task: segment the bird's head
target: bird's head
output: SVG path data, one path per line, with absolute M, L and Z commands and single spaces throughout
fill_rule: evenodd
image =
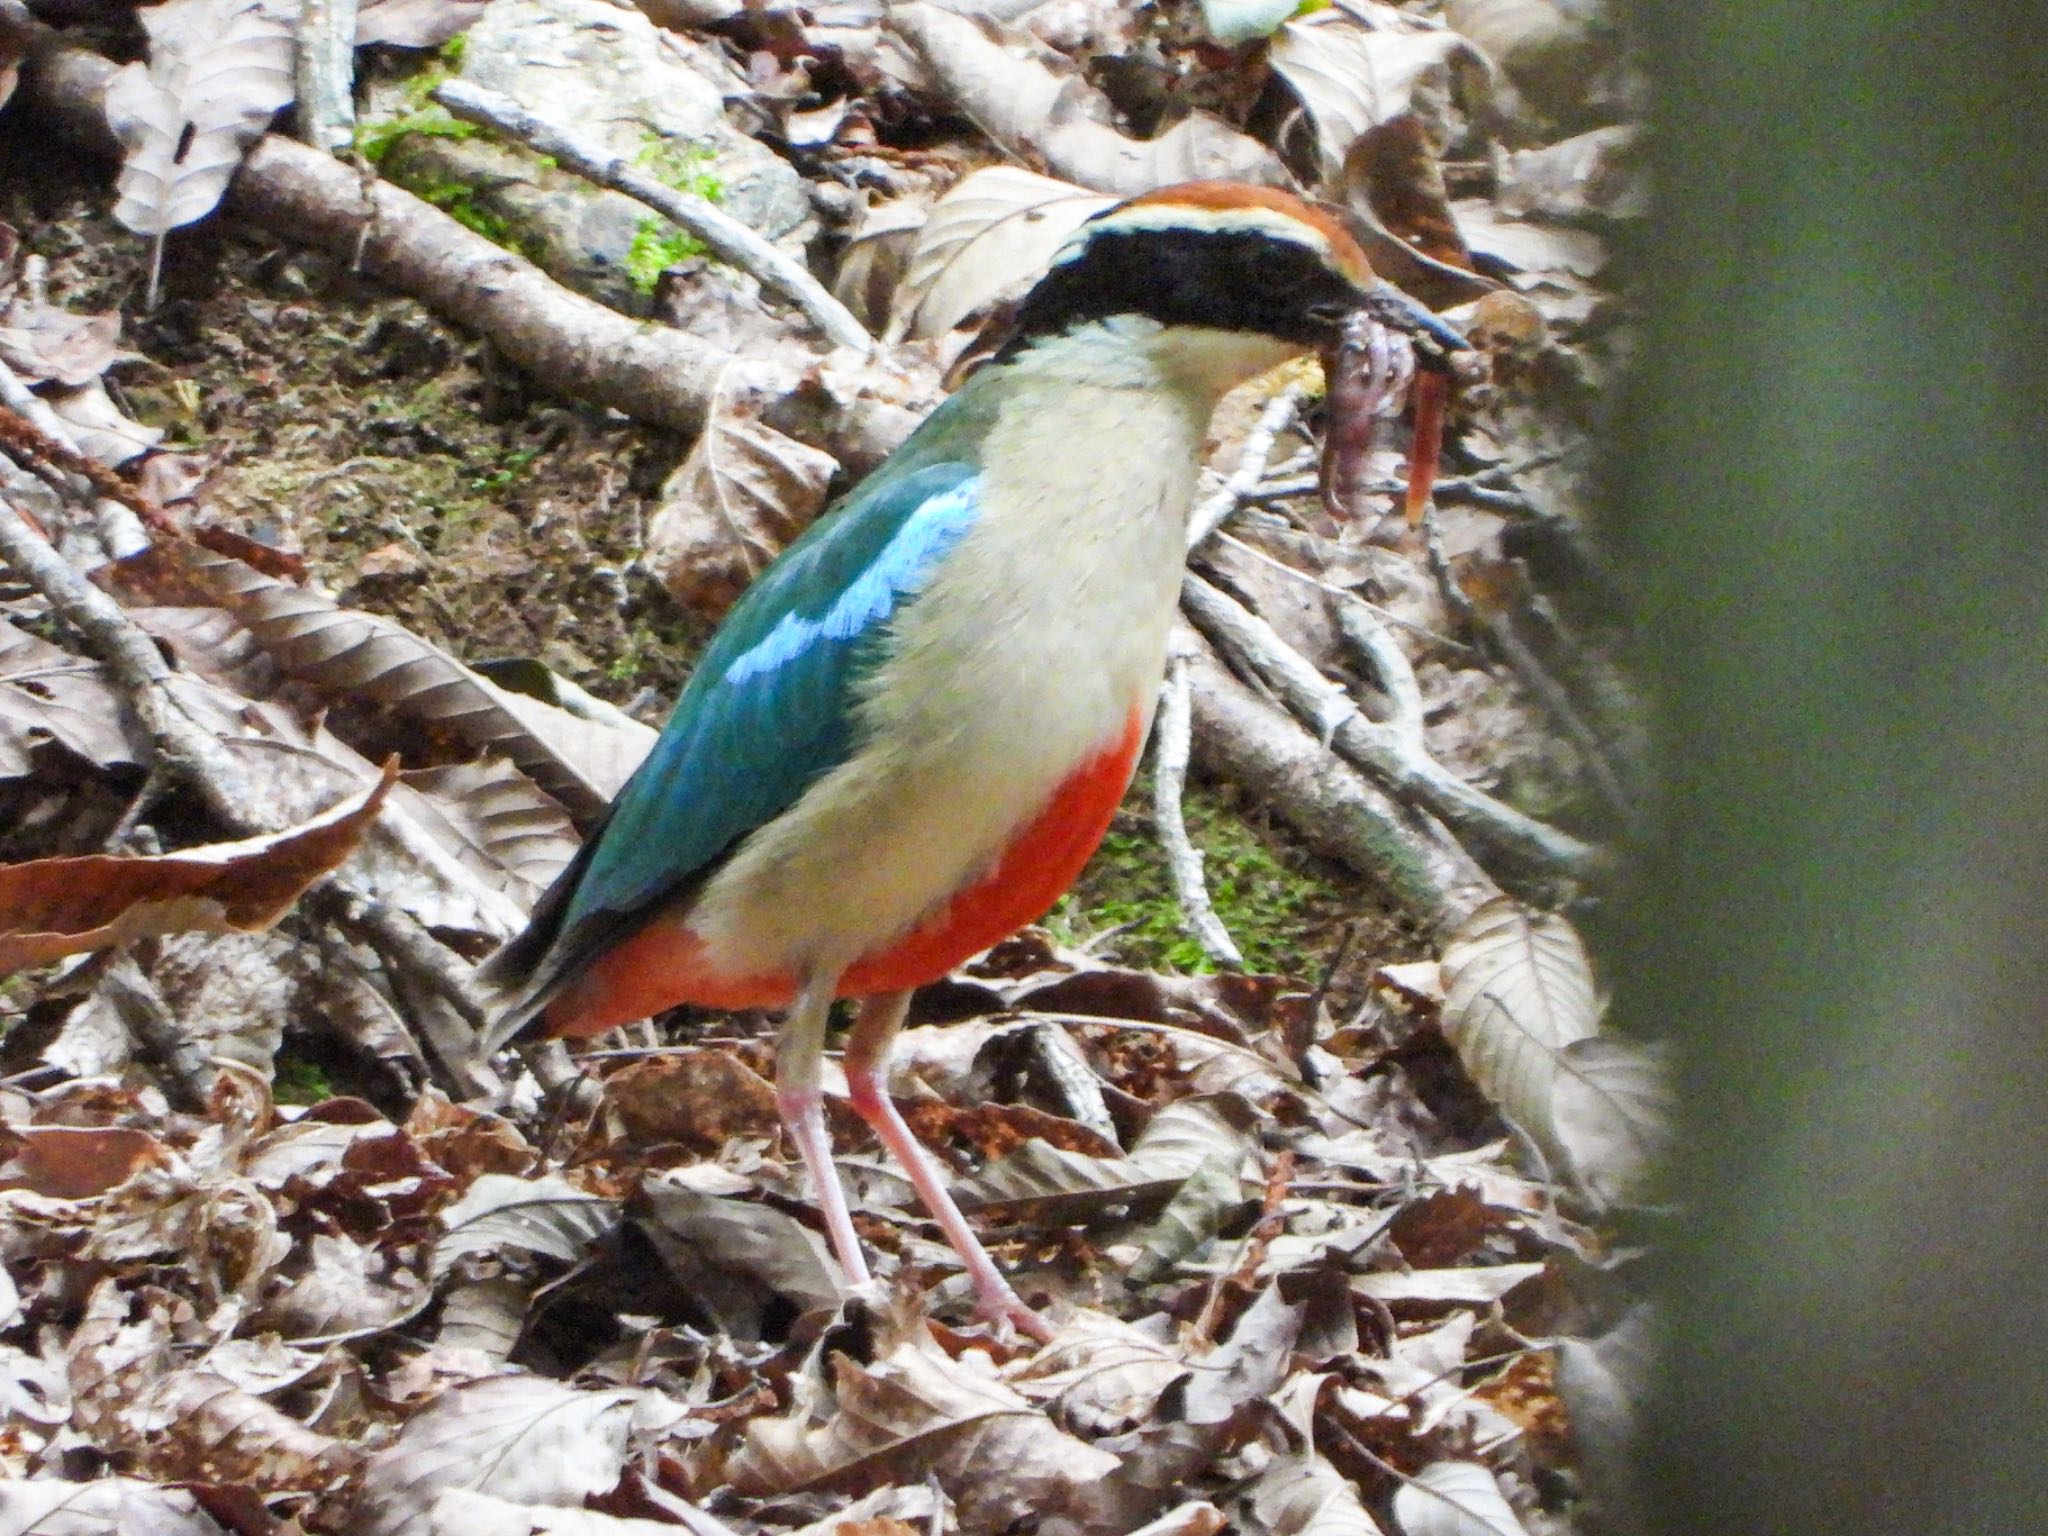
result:
M 1042 344 L 1091 327 L 1113 338 L 1121 330 L 1135 337 L 1152 337 L 1213 387 L 1226 388 L 1299 353 L 1334 348 L 1347 321 L 1364 310 L 1388 328 L 1408 334 L 1424 358 L 1465 347 L 1462 337 L 1373 275 L 1363 251 L 1335 216 L 1287 192 L 1235 183 L 1203 180 L 1166 187 L 1119 203 L 1083 223 L 1056 253 L 1046 273 L 1023 300 L 997 362 L 1019 358 Z

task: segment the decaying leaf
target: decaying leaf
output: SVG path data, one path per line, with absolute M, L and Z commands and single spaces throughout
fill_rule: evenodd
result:
M 1009 166 L 981 169 L 960 182 L 931 208 L 909 251 L 903 277 L 894 294 L 889 327 L 890 337 L 939 337 L 1005 301 L 1020 297 L 1044 270 L 1061 243 L 1077 226 L 1115 201 L 1076 186 Z
M 1561 1051 L 1597 1031 L 1599 1011 L 1590 965 L 1576 931 L 1559 915 L 1536 913 L 1507 900 L 1494 900 L 1465 920 L 1444 948 L 1442 1028 L 1477 1085 L 1507 1116 L 1551 1151 L 1557 1149 L 1551 1106 Z
M 278 919 L 314 880 L 340 866 L 360 841 L 396 777 L 395 759 L 375 786 L 336 805 L 322 815 L 281 833 L 151 857 L 91 856 L 49 859 L 0 867 L 0 975 L 72 954 L 124 944 L 146 935 L 193 931 L 229 932 L 263 929 Z
M 1663 1054 L 1636 1042 L 1603 1035 L 1573 1041 L 1560 1054 L 1551 1105 L 1552 1134 L 1564 1153 L 1570 1173 L 1584 1191 L 1602 1204 L 1622 1204 L 1643 1192 L 1667 1144 L 1674 1106 L 1668 1070 Z
M 955 1192 L 965 1207 L 994 1204 L 1067 1220 L 1114 1205 L 1146 1205 L 1165 1201 L 1205 1165 L 1230 1174 L 1252 1149 L 1242 1102 L 1235 1094 L 1210 1098 L 1183 1100 L 1161 1109 L 1127 1156 L 1106 1158 L 1064 1151 L 1036 1138 L 991 1164 Z
M 1440 1461 L 1426 1467 L 1396 1492 L 1393 1507 L 1395 1516 L 1406 1536 L 1525 1536 L 1525 1528 L 1502 1494 L 1492 1472 L 1476 1462 Z
M 395 621 L 340 606 L 318 592 L 265 575 L 244 562 L 189 544 L 161 544 L 112 568 L 106 582 L 117 590 L 156 603 L 207 603 L 226 610 L 250 631 L 285 673 L 339 699 L 381 707 L 478 751 L 495 751 L 512 760 L 575 818 L 598 815 L 651 746 L 656 733 L 622 717 L 598 722 L 497 686 Z
M 44 395 L 54 412 L 65 424 L 83 455 L 111 468 L 119 468 L 149 451 L 163 439 L 164 430 L 133 421 L 115 404 L 101 380 L 95 379 L 75 388 L 52 388 Z
M 434 1500 L 424 1536 L 674 1536 L 684 1528 L 672 1522 L 625 1518 L 579 1508 L 549 1507 L 507 1500 L 463 1489 L 449 1489 Z
M 445 1528 L 436 1522 L 435 1508 L 441 1495 L 452 1488 L 479 1492 L 515 1504 L 580 1506 L 585 1497 L 615 1488 L 624 1467 L 628 1438 L 644 1394 L 626 1391 L 584 1392 L 532 1375 L 495 1377 L 446 1391 L 408 1421 L 394 1443 L 370 1457 L 362 1475 L 356 1521 L 349 1527 L 361 1536 L 427 1536 Z
M 401 786 L 418 794 L 431 806 L 451 838 L 455 855 L 474 873 L 502 884 L 511 876 L 513 893 L 527 908 L 574 856 L 580 842 L 564 809 L 504 758 L 493 756 L 477 762 L 411 771 L 401 776 Z
M 754 1421 L 729 1470 L 734 1488 L 757 1497 L 813 1489 L 859 1494 L 885 1482 L 913 1482 L 930 1475 L 955 1500 L 963 1529 L 1005 1529 L 1026 1518 L 1041 1522 L 1086 1515 L 1100 1495 L 1098 1484 L 1118 1468 L 1118 1459 L 1060 1431 L 1012 1389 L 966 1362 L 952 1360 L 926 1339 L 912 1336 L 867 1365 L 838 1354 L 831 1359 L 832 1383 L 810 1382 L 795 1411 L 781 1419 Z
M 121 321 L 118 311 L 79 315 L 53 305 L 18 300 L 6 309 L 4 322 L 0 322 L 0 359 L 25 379 L 78 388 L 95 380 L 122 354 L 118 344 Z
M 116 1477 L 81 1482 L 0 1480 L 0 1531 L 28 1536 L 227 1536 L 222 1527 L 203 1511 L 191 1491 L 160 1487 L 134 1478 Z
M 736 1337 L 757 1336 L 765 1307 L 772 1298 L 783 1298 L 805 1311 L 828 1310 L 839 1303 L 844 1281 L 819 1235 L 788 1214 L 769 1206 L 719 1195 L 694 1187 L 686 1169 L 646 1180 L 638 1223 L 679 1282 Z
M 1446 0 L 1443 13 L 1450 26 L 1486 52 L 1531 102 L 1546 112 L 1572 117 L 1585 111 L 1600 69 L 1619 51 L 1619 36 L 1600 6 L 1581 0 Z
M 665 586 L 688 610 L 715 615 L 724 612 L 765 566 L 819 514 L 838 465 L 831 456 L 805 445 L 760 421 L 745 401 L 729 401 L 714 414 L 663 489 L 661 502 L 650 521 L 643 560 Z
M 124 156 L 114 216 L 128 229 L 157 240 L 146 303 L 154 305 L 162 236 L 213 211 L 249 144 L 262 134 L 274 114 L 293 100 L 291 22 L 270 0 L 173 0 L 139 14 L 151 41 L 149 64 L 126 65 L 108 88 L 104 102 L 109 126 L 122 143 Z
M 1277 157 L 1262 145 L 1204 114 L 1189 117 L 1152 140 L 1131 139 L 1111 125 L 1109 108 L 1064 57 L 992 21 L 925 3 L 892 6 L 890 22 L 916 51 L 948 96 L 1001 144 L 1061 178 L 1102 193 L 1128 197 L 1176 181 L 1216 177 L 1280 185 L 1287 179 Z
M 1439 154 L 1459 130 L 1461 101 L 1483 92 L 1488 71 L 1486 59 L 1454 32 L 1388 26 L 1368 28 L 1343 10 L 1332 7 L 1290 20 L 1274 38 L 1271 48 L 1271 66 L 1295 92 L 1316 129 L 1318 146 L 1327 172 L 1335 174 L 1356 140 L 1377 124 L 1401 114 L 1412 114 L 1428 125 L 1433 146 Z
M 1437 150 L 1428 141 L 1427 125 L 1413 113 L 1400 113 L 1373 126 L 1355 141 L 1345 159 L 1340 183 L 1345 204 L 1355 215 L 1354 231 L 1359 235 L 1375 272 L 1437 310 L 1468 302 L 1499 288 L 1498 282 L 1477 273 L 1449 203 Z
M 30 774 L 35 756 L 46 744 L 56 744 L 94 766 L 140 768 L 149 746 L 102 667 L 4 622 L 0 622 L 0 779 Z
M 1250 1506 L 1261 1527 L 1272 1536 L 1381 1536 L 1381 1529 L 1362 1504 L 1357 1488 L 1325 1460 L 1313 1454 L 1276 1458 L 1250 1490 Z
M 530 1178 L 488 1173 L 476 1179 L 461 1199 L 440 1213 L 444 1233 L 435 1247 L 432 1270 L 437 1279 L 445 1276 L 463 1254 L 515 1248 L 568 1261 L 578 1258 L 619 1221 L 619 1203 L 594 1196 L 553 1174 Z
M 90 1198 L 118 1186 L 144 1167 L 163 1167 L 171 1157 L 157 1136 L 133 1127 L 44 1125 L 0 1129 L 0 1187 L 23 1187 L 43 1195 L 66 1200 Z

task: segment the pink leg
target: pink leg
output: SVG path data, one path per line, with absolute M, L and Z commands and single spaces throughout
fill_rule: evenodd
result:
M 866 1287 L 872 1280 L 855 1231 L 833 1159 L 829 1133 L 825 1124 L 819 1081 L 826 1027 L 837 977 L 808 980 L 801 989 L 785 1021 L 777 1051 L 776 1079 L 778 1111 L 803 1161 L 815 1189 L 831 1245 L 851 1287 Z
M 979 1312 L 991 1321 L 1007 1321 L 1043 1343 L 1052 1337 L 1052 1329 L 1020 1299 L 989 1256 L 947 1189 L 944 1170 L 913 1135 L 887 1093 L 887 1060 L 891 1044 L 907 1010 L 910 992 L 900 991 L 864 998 L 846 1050 L 845 1065 L 853 1106 L 907 1173 L 918 1195 L 964 1263 L 980 1300 Z

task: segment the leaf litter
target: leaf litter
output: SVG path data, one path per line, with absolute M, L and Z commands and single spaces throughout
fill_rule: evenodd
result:
M 195 942 L 114 895 L 122 952 L 55 961 L 0 993 L 0 1335 L 14 1404 L 0 1438 L 0 1525 L 77 1530 L 740 1531 L 1558 1532 L 1584 1500 L 1573 1421 L 1605 1467 L 1623 1465 L 1643 1331 L 1605 1215 L 1642 1198 L 1667 1092 L 1653 1054 L 1601 1032 L 1592 968 L 1566 914 L 1503 897 L 1429 940 L 1378 926 L 1348 970 L 1270 979 L 1160 974 L 1027 934 L 926 995 L 891 1086 L 1021 1287 L 1060 1323 L 1040 1350 L 968 1325 L 957 1267 L 841 1104 L 833 1128 L 886 1293 L 844 1299 L 773 1114 L 771 1040 L 759 1018 L 699 1019 L 681 1047 L 630 1036 L 549 1100 L 460 1103 L 433 1080 L 413 997 L 370 956 L 293 911 L 271 933 Z M 1238 515 L 1266 603 L 1292 585 L 1374 601 L 1400 621 L 1443 760 L 1581 816 L 1580 769 L 1526 700 L 1470 654 L 1525 639 L 1577 685 L 1589 660 L 1521 608 L 1530 527 L 1569 530 L 1581 507 L 1588 405 L 1616 361 L 1600 234 L 1640 208 L 1615 95 L 1575 102 L 1555 60 L 1611 61 L 1600 33 L 1546 20 L 1530 5 L 1360 6 L 1224 20 L 1172 5 L 1143 33 L 1113 6 L 1024 7 L 1006 24 L 907 6 L 889 30 L 843 10 L 665 15 L 676 46 L 744 59 L 761 98 L 796 104 L 811 173 L 861 179 L 869 205 L 837 273 L 900 348 L 898 398 L 929 401 L 936 364 L 965 356 L 1073 224 L 1110 196 L 1196 173 L 1297 181 L 1351 205 L 1383 271 L 1462 320 L 1494 367 L 1454 398 L 1431 553 L 1408 536 L 1363 543 L 1402 499 L 1397 450 L 1365 441 L 1354 470 L 1358 524 L 1331 539 L 1270 472 Z M 168 314 L 138 317 L 100 202 L 74 266 L 8 263 L 0 356 L 94 455 L 166 490 L 179 516 L 243 529 L 104 567 L 99 579 L 166 650 L 207 728 L 317 808 L 404 756 L 358 867 L 460 955 L 483 955 L 557 869 L 651 733 L 535 669 L 478 668 L 493 644 L 533 648 L 489 584 L 575 552 L 585 504 L 669 519 L 646 562 L 684 603 L 709 612 L 811 516 L 844 466 L 736 389 L 661 498 L 595 469 L 617 425 L 557 417 L 531 461 L 576 464 L 580 482 L 521 481 L 528 451 L 479 432 L 488 368 L 404 302 L 373 294 L 331 376 L 382 401 L 361 432 L 314 445 L 288 345 L 366 298 L 348 275 L 289 255 L 247 255 L 223 294 L 195 302 L 174 259 Z M 19 589 L 0 588 L 0 776 L 18 852 L 140 868 L 210 857 L 195 807 L 156 795 L 118 684 Z M 147 15 L 152 59 L 125 74 L 120 219 L 155 237 L 204 216 L 290 87 L 278 71 L 290 24 L 237 0 L 178 0 Z M 409 460 L 463 459 L 521 514 L 441 507 L 442 527 L 407 520 Z M 478 6 L 366 6 L 364 41 L 439 47 Z M 606 556 L 616 677 L 570 645 L 549 659 L 615 694 L 647 652 L 619 631 L 626 558 Z M 15 863 L 5 874 L 72 895 L 78 865 Z M 1317 661 L 1364 690 L 1329 621 Z M 229 909 L 260 884 L 230 864 Z M 436 554 L 490 550 L 450 578 Z

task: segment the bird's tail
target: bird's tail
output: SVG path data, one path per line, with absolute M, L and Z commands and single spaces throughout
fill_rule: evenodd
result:
M 480 1050 L 486 1057 L 512 1044 L 539 1037 L 545 1009 L 565 984 L 575 962 L 574 933 L 567 924 L 569 906 L 598 840 L 594 828 L 576 855 L 535 903 L 525 928 L 480 965 L 473 976 L 489 1013 L 478 1040 Z

